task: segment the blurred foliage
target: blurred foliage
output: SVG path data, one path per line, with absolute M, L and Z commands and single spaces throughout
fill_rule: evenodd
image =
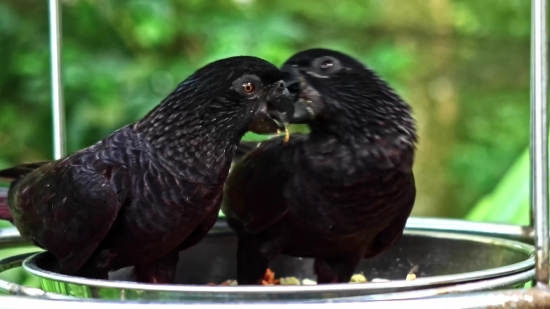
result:
M 492 189 L 528 143 L 529 23 L 529 2 L 517 0 L 489 3 L 475 0 L 407 1 L 340 1 L 336 7 L 328 0 L 262 2 L 249 0 L 217 1 L 74 0 L 63 2 L 63 52 L 68 152 L 72 152 L 95 142 L 117 128 L 140 118 L 197 67 L 219 58 L 244 54 L 260 56 L 278 65 L 296 51 L 317 46 L 337 49 L 354 55 L 372 67 L 391 83 L 414 108 L 419 124 L 421 137 L 416 166 L 419 193 L 415 215 L 463 216 L 477 200 Z M 0 168 L 19 162 L 51 158 L 52 154 L 47 3 L 43 1 L 10 0 L 0 3 L 0 66 L 0 150 Z
M 495 189 L 480 200 L 470 211 L 464 219 L 476 221 L 486 221 L 506 223 L 521 225 L 528 225 L 529 221 L 530 213 L 529 209 L 530 205 L 530 190 L 529 149 L 526 149 L 520 157 L 516 161 L 498 184 Z
M 203 1 L 147 0 L 64 0 L 63 5 L 63 68 L 68 151 L 72 152 L 92 144 L 116 129 L 143 116 L 182 80 L 200 66 L 217 59 L 237 55 L 256 55 L 279 65 L 293 53 L 311 47 L 333 48 L 355 56 L 377 71 L 413 106 L 420 132 L 420 142 L 415 165 L 418 193 L 413 215 L 463 217 L 480 201 L 468 218 L 510 222 L 523 221 L 516 210 L 525 205 L 526 165 L 518 163 L 528 144 L 530 3 L 522 0 L 490 1 L 468 0 L 349 0 L 336 2 L 332 0 L 272 1 L 245 0 Z M 0 6 L 0 168 L 20 162 L 49 159 L 52 155 L 47 1 L 25 0 L 3 0 Z M 507 201 L 509 211 L 495 215 L 494 208 Z M 502 179 L 509 169 L 511 174 Z

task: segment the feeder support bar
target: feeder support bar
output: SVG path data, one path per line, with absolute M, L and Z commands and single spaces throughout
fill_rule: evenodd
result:
M 61 10 L 59 0 L 49 0 L 50 45 L 51 71 L 52 111 L 53 115 L 54 154 L 54 158 L 57 159 L 64 157 L 66 152 L 65 139 L 65 127 L 63 93 L 62 68 L 61 52 L 62 48 L 61 17 Z
M 532 216 L 535 232 L 536 262 L 536 279 L 538 283 L 549 284 L 549 238 L 548 181 L 548 141 L 547 106 L 547 23 L 547 0 L 532 0 L 531 59 L 531 156 L 531 198 Z

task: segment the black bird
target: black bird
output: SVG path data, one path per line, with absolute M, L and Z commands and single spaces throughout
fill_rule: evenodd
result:
M 260 284 L 270 260 L 279 254 L 315 259 L 314 268 L 319 283 L 348 283 L 361 259 L 376 256 L 399 241 L 414 204 L 416 192 L 412 168 L 417 141 L 416 126 L 409 106 L 375 72 L 351 57 L 336 51 L 321 49 L 312 49 L 295 54 L 281 67 L 288 88 L 295 97 L 295 115 L 291 123 L 309 123 L 310 134 L 293 134 L 286 144 L 281 137 L 268 140 L 256 147 L 255 143 L 241 143 L 241 154 L 251 151 L 243 160 L 235 164 L 226 183 L 222 209 L 229 225 L 238 234 L 238 284 Z
M 260 134 L 273 133 L 282 128 L 269 115 L 284 123 L 293 112 L 293 104 L 277 67 L 257 57 L 239 56 L 215 61 L 198 70 L 184 81 L 167 97 L 141 120 L 123 127 L 97 143 L 56 161 L 20 165 L 0 172 L 0 178 L 11 182 L 8 197 L 0 207 L 1 218 L 13 222 L 22 235 L 56 256 L 59 273 L 101 279 L 107 279 L 109 271 L 133 265 L 139 282 L 172 283 L 179 252 L 198 243 L 212 227 L 218 216 L 225 181 L 237 146 L 243 135 L 249 130 Z

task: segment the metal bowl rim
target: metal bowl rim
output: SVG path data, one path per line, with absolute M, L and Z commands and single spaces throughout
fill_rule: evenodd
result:
M 234 293 L 244 294 L 249 293 L 297 293 L 326 292 L 378 289 L 393 289 L 407 287 L 417 287 L 434 285 L 451 284 L 482 279 L 492 278 L 522 271 L 534 267 L 534 247 L 520 242 L 491 237 L 459 234 L 459 233 L 423 231 L 404 231 L 409 235 L 413 235 L 471 241 L 492 244 L 518 250 L 529 255 L 528 259 L 517 263 L 485 270 L 458 274 L 418 278 L 414 281 L 398 280 L 383 282 L 356 284 L 295 285 L 281 286 L 222 286 L 188 285 L 149 284 L 124 281 L 112 281 L 92 279 L 63 275 L 44 270 L 38 267 L 35 262 L 36 258 L 43 252 L 32 255 L 23 261 L 22 266 L 28 273 L 43 279 L 84 286 L 121 289 L 154 291 L 163 292 L 223 293 L 227 294 Z

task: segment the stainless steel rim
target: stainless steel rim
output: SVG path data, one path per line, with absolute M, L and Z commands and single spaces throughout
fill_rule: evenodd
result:
M 20 296 L 18 295 L 26 296 L 42 298 L 51 299 L 76 299 L 78 298 L 43 291 L 43 290 L 35 288 L 20 285 L 2 280 L 0 280 L 0 291 L 8 294 L 13 295 Z M 20 267 L 23 260 L 31 255 L 35 253 L 25 253 L 0 260 L 0 273 L 15 268 Z
M 342 284 L 333 284 L 310 286 L 215 286 L 147 284 L 119 281 L 98 280 L 62 275 L 41 269 L 35 264 L 36 254 L 26 259 L 22 266 L 27 272 L 40 278 L 72 284 L 102 288 L 176 292 L 184 292 L 215 294 L 219 293 L 224 294 L 276 293 L 320 293 L 327 292 L 368 290 L 372 288 L 379 289 L 383 288 L 392 289 L 422 287 L 433 285 L 458 284 L 462 282 L 493 278 L 520 272 L 534 268 L 534 247 L 520 242 L 489 237 L 440 232 L 412 231 L 405 231 L 410 235 L 471 241 L 491 244 L 517 250 L 529 254 L 529 259 L 513 264 L 491 269 L 460 274 L 421 278 L 411 281 L 400 280 L 385 282 L 356 285 Z

